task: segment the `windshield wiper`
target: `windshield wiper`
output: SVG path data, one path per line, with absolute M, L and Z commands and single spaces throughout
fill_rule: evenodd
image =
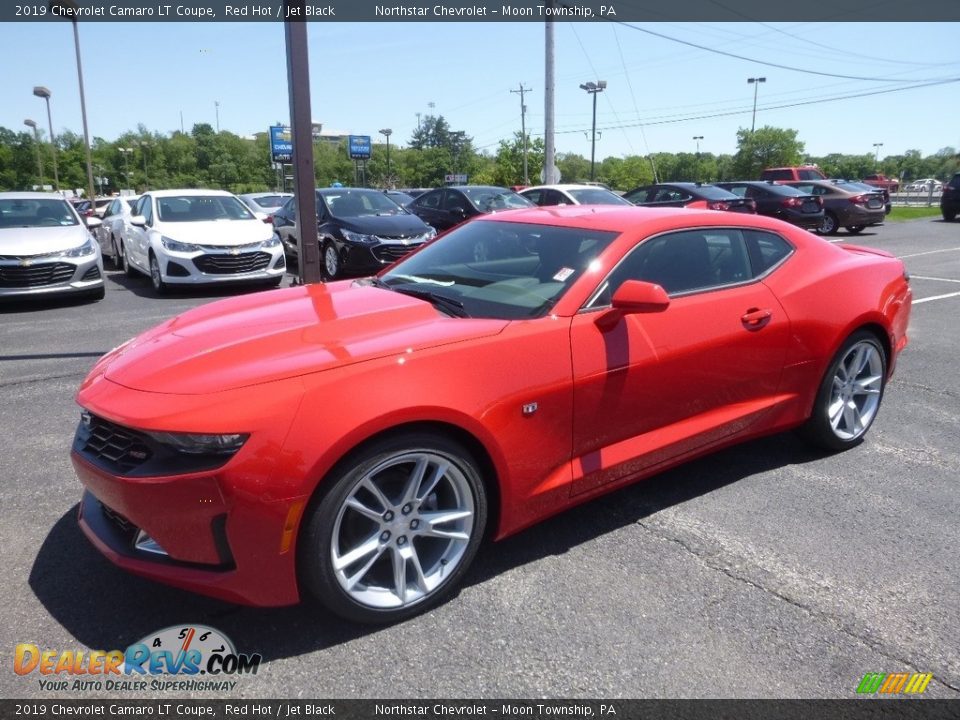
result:
M 469 314 L 465 311 L 463 303 L 455 299 L 436 293 L 430 291 L 406 287 L 391 287 L 390 289 L 396 292 L 425 300 L 454 316 L 461 317 L 469 317 Z

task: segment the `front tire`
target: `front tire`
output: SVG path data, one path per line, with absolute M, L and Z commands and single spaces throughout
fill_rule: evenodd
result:
M 393 623 L 424 611 L 453 591 L 466 572 L 483 537 L 487 518 L 487 498 L 476 460 L 466 448 L 443 436 L 424 433 L 409 433 L 379 440 L 359 453 L 323 483 L 330 488 L 308 514 L 298 548 L 304 589 L 330 611 L 349 620 L 365 623 Z
M 163 281 L 159 263 L 155 255 L 151 252 L 149 257 L 150 267 L 150 276 L 152 285 L 155 292 L 161 295 L 166 293 L 168 287 L 166 283 Z
M 811 417 L 800 430 L 802 436 L 816 446 L 835 451 L 844 450 L 860 443 L 871 426 L 879 410 L 886 382 L 887 360 L 884 349 L 874 334 L 861 330 L 849 336 L 833 359 L 819 387 Z
M 112 262 L 114 269 L 118 270 L 123 269 L 123 260 L 121 254 L 120 247 L 115 237 L 112 233 L 110 237 L 111 242 Z
M 323 246 L 323 268 L 326 280 L 332 281 L 337 279 L 341 272 L 341 266 L 339 257 L 334 242 L 327 240 Z
M 136 269 L 130 264 L 127 252 L 121 240 L 119 248 L 122 267 L 124 272 L 127 277 L 135 277 L 137 273 Z

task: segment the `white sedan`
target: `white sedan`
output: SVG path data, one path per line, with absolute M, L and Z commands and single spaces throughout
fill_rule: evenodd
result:
M 132 210 L 140 199 L 139 194 L 121 197 L 115 197 L 106 207 L 103 214 L 103 222 L 94 232 L 103 254 L 110 255 L 115 268 L 121 268 L 123 256 L 123 248 L 125 240 L 124 231 L 132 214 Z
M 92 217 L 84 220 L 69 203 L 60 196 L 50 193 L 24 192 L 1 192 L 0 197 L 0 298 L 68 294 L 100 299 L 104 297 L 103 263 L 99 246 L 88 230 L 100 225 L 100 220 Z
M 260 282 L 275 286 L 280 284 L 286 269 L 282 246 L 271 225 L 263 223 L 235 196 L 225 191 L 192 189 L 145 192 L 138 202 L 128 223 L 123 251 L 124 266 L 129 275 L 138 272 L 149 275 L 156 293 L 162 293 L 171 285 L 200 285 L 236 282 Z
M 518 193 L 538 206 L 573 205 L 631 205 L 631 203 L 606 188 L 595 185 L 577 184 L 557 184 L 536 186 L 522 190 Z
M 942 189 L 942 183 L 934 178 L 926 178 L 913 181 L 904 188 L 906 192 L 928 192 L 932 189 L 933 192 L 940 192 Z

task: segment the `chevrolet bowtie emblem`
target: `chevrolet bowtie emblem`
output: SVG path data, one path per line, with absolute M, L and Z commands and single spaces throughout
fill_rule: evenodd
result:
M 232 248 L 229 252 L 230 252 L 230 254 L 235 256 L 240 254 L 241 250 L 238 248 Z
M 32 259 L 28 258 L 21 258 L 18 264 L 22 267 L 28 267 L 33 264 L 32 263 Z

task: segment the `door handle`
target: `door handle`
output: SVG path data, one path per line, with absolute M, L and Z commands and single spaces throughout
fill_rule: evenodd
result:
M 749 330 L 758 330 L 765 326 L 769 321 L 772 315 L 772 311 L 768 309 L 750 308 L 746 312 L 741 318 L 742 324 Z

